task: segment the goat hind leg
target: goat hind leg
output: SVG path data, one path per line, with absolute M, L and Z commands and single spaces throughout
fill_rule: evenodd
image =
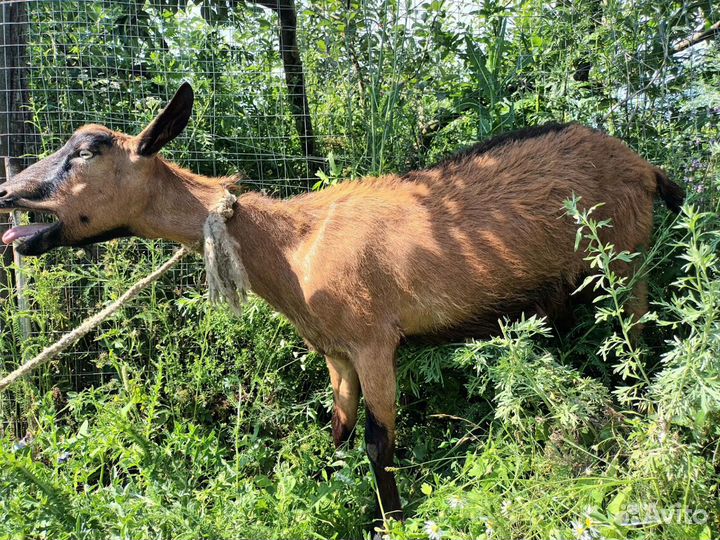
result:
M 379 499 L 379 506 L 376 519 L 383 522 L 389 518 L 403 520 L 402 507 L 393 471 L 386 470 L 393 464 L 395 445 L 396 396 L 395 345 L 391 347 L 371 350 L 359 356 L 355 364 L 357 369 L 366 407 L 367 414 L 365 434 L 366 451 L 371 462 L 376 480 Z
M 332 419 L 332 430 L 333 440 L 336 448 L 347 442 L 350 442 L 357 422 L 358 405 L 360 393 L 360 386 L 357 373 L 352 365 L 348 360 L 326 356 L 326 361 L 330 375 L 333 392 L 334 409 Z

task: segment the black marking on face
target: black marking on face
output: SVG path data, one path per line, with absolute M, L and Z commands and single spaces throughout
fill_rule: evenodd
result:
M 113 146 L 114 140 L 113 136 L 107 133 L 80 133 L 72 136 L 63 147 L 57 153 L 55 158 L 58 162 L 55 175 L 50 179 L 45 198 L 50 197 L 57 187 L 67 180 L 73 167 L 73 160 L 79 157 L 81 151 L 88 150 L 96 156 L 101 155 L 104 148 Z
M 37 185 L 33 192 L 23 196 L 23 199 L 30 201 L 42 201 L 50 198 L 54 191 L 54 187 L 53 183 L 43 182 Z
M 95 156 L 102 155 L 104 148 L 113 146 L 114 139 L 111 135 L 103 133 L 84 133 L 74 135 L 61 150 L 61 152 L 65 159 L 63 168 L 67 173 L 72 167 L 72 160 L 80 156 L 81 151 L 88 150 Z
M 85 224 L 89 224 L 90 220 L 90 219 L 88 216 L 84 215 L 80 215 L 80 217 L 79 218 L 81 223 Z
M 0 204 L 2 208 L 22 207 L 22 200 L 37 202 L 49 200 L 53 197 L 61 185 L 68 179 L 75 164 L 79 164 L 78 160 L 81 151 L 89 150 L 96 156 L 101 154 L 108 147 L 114 145 L 114 138 L 111 133 L 100 132 L 77 133 L 70 138 L 63 147 L 51 155 L 31 165 L 14 177 L 4 185 L 4 199 Z M 9 192 L 12 196 L 8 197 Z
M 114 137 L 107 133 L 82 133 L 73 135 L 64 146 L 68 147 L 68 152 L 71 157 L 78 157 L 81 150 L 88 150 L 97 155 L 102 153 L 104 147 L 111 147 L 114 142 Z

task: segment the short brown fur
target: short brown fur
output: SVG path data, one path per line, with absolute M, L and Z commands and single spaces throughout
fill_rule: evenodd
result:
M 663 174 L 616 139 L 579 125 L 570 125 L 533 137 L 509 142 L 404 176 L 392 175 L 349 182 L 287 200 L 276 200 L 254 192 L 240 196 L 227 227 L 241 245 L 242 257 L 253 291 L 289 318 L 309 345 L 326 356 L 335 398 L 333 438 L 340 446 L 355 428 L 360 391 L 369 411 L 368 450 L 377 474 L 384 512 L 401 517 L 400 501 L 392 474 L 383 470 L 392 463 L 396 408 L 395 352 L 401 340 L 407 336 L 486 333 L 501 315 L 524 311 L 560 315 L 580 277 L 591 271 L 582 253 L 574 250 L 576 226 L 563 212 L 563 201 L 576 194 L 585 208 L 602 203 L 595 217 L 612 220 L 613 227 L 602 231 L 604 241 L 612 242 L 618 250 L 639 251 L 649 244 L 653 220 L 653 202 L 660 181 L 666 191 L 676 189 Z M 230 180 L 199 177 L 156 156 L 137 155 L 138 139 L 91 124 L 79 132 L 108 134 L 115 141 L 110 150 L 74 173 L 51 200 L 33 206 L 53 210 L 65 224 L 67 243 L 103 228 L 125 226 L 137 235 L 194 244 L 202 239 L 203 223 Z M 640 286 L 632 308 L 637 317 L 647 310 L 644 286 Z M 79 215 L 89 216 L 91 231 L 76 219 Z M 26 184 L 38 181 L 28 172 Z

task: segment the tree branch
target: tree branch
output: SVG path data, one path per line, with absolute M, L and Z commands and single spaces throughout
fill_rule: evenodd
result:
M 456 109 L 444 110 L 434 119 L 427 123 L 420 126 L 419 131 L 419 136 L 418 145 L 421 150 L 429 148 L 435 136 L 446 127 L 453 122 L 463 116 L 463 112 Z
M 706 30 L 701 32 L 697 32 L 687 39 L 681 41 L 673 47 L 673 54 L 679 53 L 701 42 L 712 38 L 716 35 L 720 33 L 720 20 Z

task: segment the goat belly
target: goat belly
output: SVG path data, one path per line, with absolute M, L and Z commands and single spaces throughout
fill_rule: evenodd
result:
M 485 320 L 468 321 L 455 326 L 451 326 L 427 333 L 404 336 L 404 342 L 409 344 L 428 345 L 437 345 L 463 341 L 469 339 L 482 339 L 497 335 L 499 328 L 498 319 L 493 320 L 489 318 Z
M 438 344 L 469 339 L 484 339 L 498 334 L 500 329 L 500 320 L 507 319 L 511 321 L 520 319 L 523 315 L 527 317 L 535 315 L 548 318 L 553 324 L 561 323 L 572 316 L 572 311 L 575 305 L 588 302 L 587 298 L 583 296 L 576 297 L 570 296 L 576 287 L 573 283 L 567 283 L 561 279 L 543 285 L 515 299 L 508 299 L 500 305 L 492 308 L 479 309 L 474 316 L 465 319 L 457 323 L 428 332 L 406 335 L 405 340 L 410 343 L 429 344 Z
M 406 335 L 404 340 L 409 343 L 426 344 L 439 344 L 470 339 L 483 339 L 499 334 L 499 322 L 504 316 L 514 320 L 523 314 L 530 315 L 538 313 L 537 304 L 528 302 L 524 307 L 515 306 L 505 311 L 494 310 L 488 313 L 483 313 L 454 325 L 441 328 L 426 333 Z

